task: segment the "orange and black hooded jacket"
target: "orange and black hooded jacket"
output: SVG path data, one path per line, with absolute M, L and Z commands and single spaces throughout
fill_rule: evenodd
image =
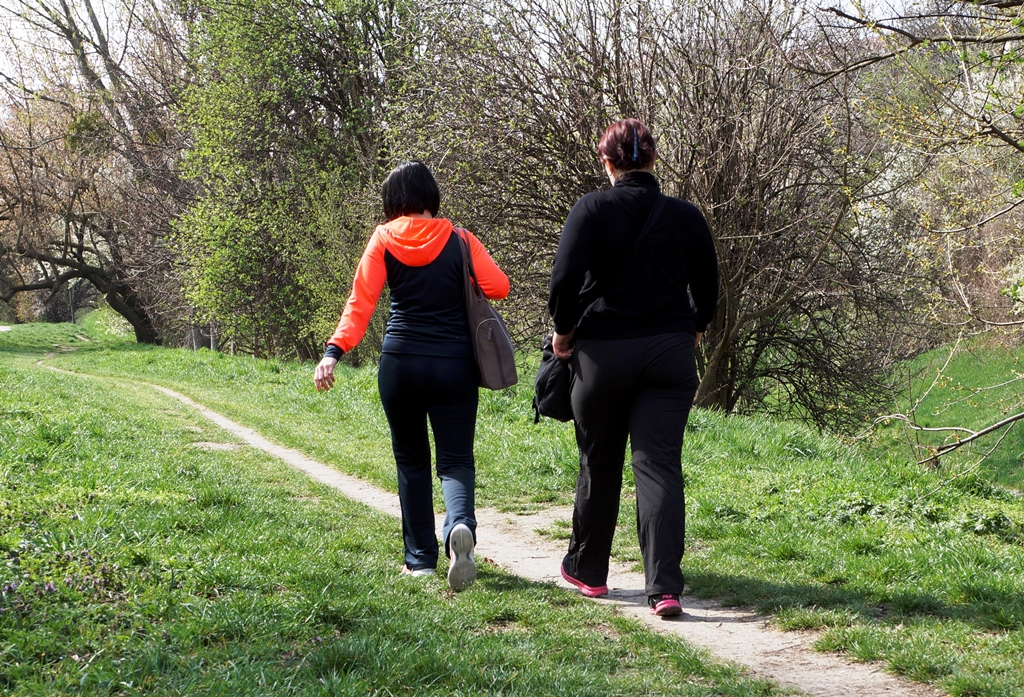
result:
M 446 219 L 426 219 L 399 217 L 375 229 L 362 256 L 356 272 L 351 293 L 336 330 L 327 343 L 326 356 L 336 358 L 355 347 L 364 336 L 371 316 L 385 283 L 390 287 L 391 304 L 382 352 L 454 357 L 472 357 L 472 353 L 464 297 L 463 259 L 459 240 L 450 221 Z M 508 278 L 495 263 L 475 236 L 466 232 L 474 268 L 480 288 L 488 298 L 501 299 L 507 296 L 510 286 Z

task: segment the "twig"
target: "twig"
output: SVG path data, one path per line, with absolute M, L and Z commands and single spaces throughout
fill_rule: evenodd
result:
M 999 389 L 1008 385 L 1024 380 L 1024 375 L 1020 375 L 1010 380 L 997 384 L 979 388 L 972 388 L 970 394 L 958 399 L 945 403 L 941 409 L 934 412 L 934 416 L 940 414 L 954 406 L 970 400 L 982 393 L 991 390 Z
M 918 431 L 932 432 L 955 431 L 965 432 L 974 435 L 976 432 L 965 427 L 958 427 L 954 426 L 946 427 L 922 427 L 915 423 L 911 418 L 904 414 L 900 413 L 881 416 L 873 420 L 873 425 L 891 420 L 896 420 L 904 422 L 913 430 Z
M 965 232 L 976 229 L 1013 210 L 1024 203 L 1024 197 L 1012 203 L 1003 209 L 991 215 L 968 226 L 951 229 L 936 230 L 929 228 L 924 228 L 930 232 L 938 234 L 952 234 Z
M 974 464 L 955 475 L 945 480 L 932 490 L 918 497 L 919 500 L 929 497 L 940 490 L 948 484 L 964 476 L 977 469 L 999 446 L 1012 429 L 1012 424 L 999 438 L 992 448 L 978 459 Z
M 917 464 L 923 464 L 937 457 L 943 456 L 981 437 L 1024 418 L 1024 412 L 1020 412 L 986 428 L 979 431 L 975 432 L 970 436 L 954 443 L 941 446 L 932 451 L 932 456 L 921 461 Z
M 922 395 L 916 400 L 910 410 L 912 414 L 916 414 L 917 409 L 928 395 L 937 383 L 939 379 L 944 373 L 952 359 L 956 353 L 963 339 L 963 330 L 958 335 L 956 342 L 950 351 L 945 362 L 942 367 L 938 370 L 936 375 L 932 382 Z

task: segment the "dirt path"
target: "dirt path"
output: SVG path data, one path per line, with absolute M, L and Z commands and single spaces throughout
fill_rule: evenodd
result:
M 610 595 L 594 602 L 614 605 L 625 615 L 634 617 L 655 631 L 677 634 L 692 644 L 702 646 L 716 656 L 747 666 L 756 674 L 813 695 L 824 697 L 932 697 L 944 694 L 926 686 L 908 682 L 882 672 L 877 665 L 850 662 L 836 655 L 816 653 L 810 647 L 817 635 L 812 632 L 780 632 L 767 626 L 768 617 L 682 596 L 684 616 L 665 620 L 648 614 L 643 577 L 620 564 L 613 564 L 608 583 Z M 559 567 L 564 551 L 565 543 L 549 540 L 534 532 L 571 516 L 571 508 L 556 507 L 531 515 L 506 514 L 493 509 L 477 509 L 478 531 L 477 555 L 521 577 L 540 582 L 551 582 L 571 589 L 559 576 Z M 350 498 L 395 517 L 401 516 L 397 495 L 340 472 L 293 449 L 275 444 L 251 429 L 234 422 L 175 391 L 139 381 L 197 410 L 206 418 L 249 445 L 278 458 Z M 442 516 L 438 516 L 437 526 L 440 530 Z

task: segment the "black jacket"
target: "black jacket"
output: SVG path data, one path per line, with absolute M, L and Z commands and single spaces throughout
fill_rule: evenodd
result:
M 631 259 L 627 259 L 660 191 L 654 175 L 639 171 L 623 174 L 611 189 L 587 194 L 574 205 L 566 220 L 553 265 L 548 306 L 557 332 L 564 335 L 578 325 L 576 338 L 608 339 L 631 338 L 674 332 L 703 332 L 713 317 L 718 299 L 718 266 L 714 243 L 704 215 L 691 203 L 668 196 L 662 212 Z

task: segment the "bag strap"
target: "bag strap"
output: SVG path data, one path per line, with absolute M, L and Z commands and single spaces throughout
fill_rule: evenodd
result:
M 460 247 L 462 252 L 464 264 L 474 285 L 479 289 L 479 283 L 474 269 L 468 241 L 464 235 L 466 231 L 460 228 L 453 228 L 453 232 L 457 235 L 460 241 Z
M 667 197 L 659 192 L 650 212 L 641 231 L 635 240 L 634 244 L 630 252 L 616 277 L 616 285 L 618 285 L 618 281 L 624 278 L 634 257 L 638 251 L 642 241 L 659 217 L 664 207 Z

